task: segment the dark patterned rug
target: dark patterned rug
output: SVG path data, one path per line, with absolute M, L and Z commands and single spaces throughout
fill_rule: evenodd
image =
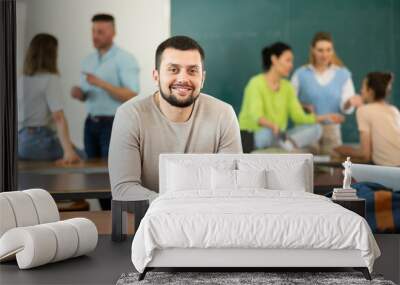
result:
M 138 281 L 139 273 L 132 273 L 122 274 L 116 285 L 129 285 L 138 284 L 142 285 L 149 284 L 155 284 L 159 285 L 168 284 L 177 284 L 181 285 L 188 284 L 220 284 L 224 285 L 241 284 L 277 284 L 282 285 L 313 284 L 330 285 L 363 284 L 396 285 L 392 281 L 384 280 L 382 276 L 376 275 L 372 275 L 373 281 L 366 280 L 360 272 L 148 272 L 144 280 Z

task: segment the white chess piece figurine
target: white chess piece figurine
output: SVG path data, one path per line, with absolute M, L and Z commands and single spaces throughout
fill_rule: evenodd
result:
M 343 185 L 343 189 L 351 189 L 351 182 L 352 178 L 351 171 L 352 162 L 350 161 L 350 157 L 347 157 L 347 160 L 343 163 L 344 169 L 344 176 Z

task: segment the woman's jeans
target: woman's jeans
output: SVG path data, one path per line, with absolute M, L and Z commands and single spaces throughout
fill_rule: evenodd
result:
M 321 125 L 317 124 L 313 124 L 311 125 L 303 125 L 297 126 L 287 131 L 287 137 L 295 143 L 296 147 L 301 148 L 309 146 L 317 142 L 321 138 L 322 134 L 322 129 Z M 274 136 L 272 130 L 268 128 L 264 128 L 254 133 L 255 148 L 259 149 L 278 145 L 279 137 Z
M 60 142 L 57 135 L 54 131 L 47 127 L 28 127 L 21 129 L 18 133 L 18 155 L 19 159 L 26 160 L 35 160 L 52 161 L 57 160 L 63 158 L 63 150 Z M 82 159 L 86 158 L 85 154 L 82 150 L 76 149 L 75 150 Z

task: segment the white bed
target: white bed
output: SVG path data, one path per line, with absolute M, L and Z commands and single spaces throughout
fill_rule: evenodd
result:
M 374 260 L 381 255 L 367 222 L 360 216 L 332 202 L 328 198 L 313 194 L 313 166 L 312 155 L 306 154 L 289 155 L 275 154 L 244 154 L 240 155 L 222 154 L 162 154 L 160 158 L 160 197 L 153 202 L 142 221 L 134 238 L 132 246 L 132 261 L 137 270 L 142 273 L 141 280 L 149 269 L 157 267 L 295 267 L 348 267 L 361 268 L 367 279 L 372 269 Z

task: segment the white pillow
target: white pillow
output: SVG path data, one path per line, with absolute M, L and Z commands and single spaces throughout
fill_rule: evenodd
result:
M 207 189 L 211 189 L 211 167 L 203 166 L 199 167 L 193 166 L 187 166 L 182 164 L 170 163 L 168 165 L 167 191 L 184 191 L 197 189 L 198 190 Z
M 214 191 L 229 190 L 233 191 L 235 190 L 239 190 L 243 188 L 267 188 L 267 183 L 266 170 L 230 170 L 218 169 L 212 168 L 212 188 Z
M 306 192 L 306 186 L 305 163 L 299 163 L 295 164 L 291 167 L 290 171 L 286 171 L 283 169 L 270 169 L 267 174 L 268 186 L 271 189 L 278 190 L 297 191 L 301 191 Z
M 212 191 L 211 178 L 211 168 L 220 169 L 235 169 L 236 165 L 236 160 L 230 159 L 219 159 L 215 160 L 190 158 L 171 159 L 166 162 L 164 167 L 166 167 L 166 192 L 173 191 L 198 190 L 205 190 Z
M 227 190 L 236 190 L 237 186 L 236 175 L 236 170 L 226 169 L 220 169 L 212 168 L 212 189 L 217 191 L 222 189 Z
M 302 191 L 306 192 L 306 186 L 313 182 L 308 181 L 307 170 L 307 165 L 305 161 L 299 161 L 287 159 L 276 159 L 264 160 L 260 159 L 248 160 L 241 159 L 237 161 L 238 165 L 238 170 L 255 170 L 266 169 L 267 177 L 267 188 L 274 190 Z
M 239 189 L 242 188 L 266 188 L 268 187 L 267 180 L 267 173 L 266 169 L 261 169 L 263 170 L 236 170 L 237 178 L 237 186 Z

